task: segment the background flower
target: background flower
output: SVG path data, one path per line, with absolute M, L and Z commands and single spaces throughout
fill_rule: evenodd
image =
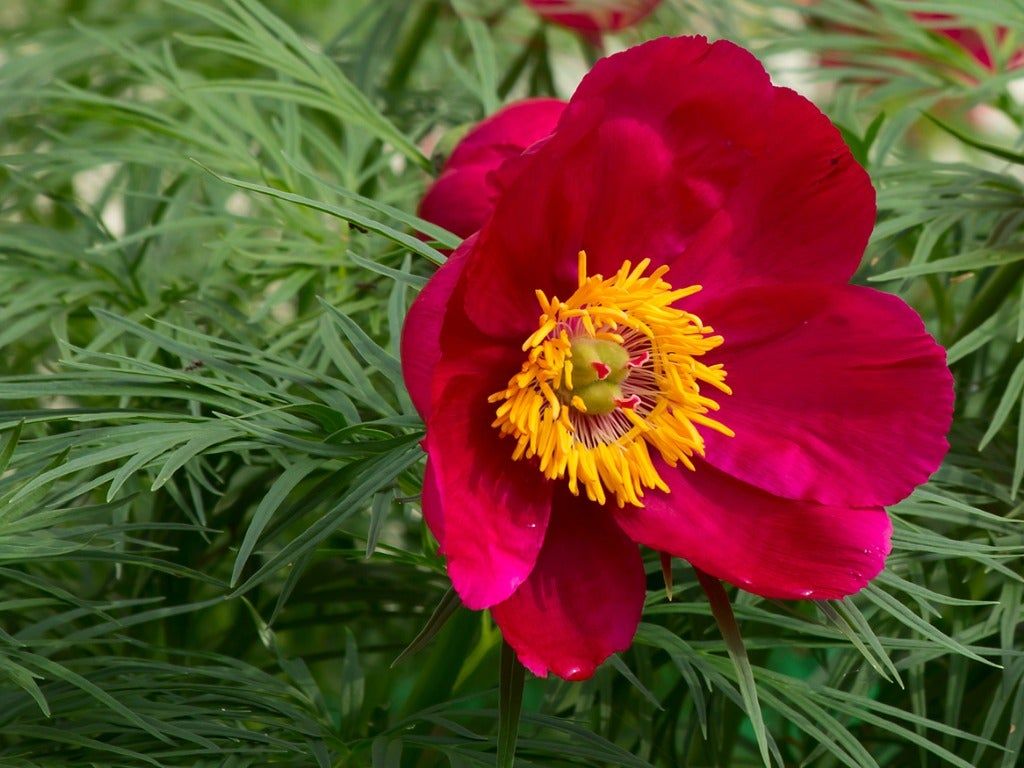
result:
M 923 27 L 947 38 L 955 43 L 971 56 L 977 63 L 990 71 L 997 67 L 992 45 L 1001 46 L 1010 32 L 1006 26 L 999 25 L 991 26 L 993 39 L 989 41 L 978 27 L 968 25 L 966 21 L 952 14 L 921 11 L 905 11 L 901 9 L 889 10 L 894 13 L 905 14 Z M 884 16 L 851 15 L 849 24 L 835 22 L 829 17 L 813 17 L 813 23 L 818 27 L 844 33 L 859 34 L 869 37 L 877 36 L 882 45 L 892 33 L 885 28 Z M 827 66 L 840 66 L 849 63 L 849 56 L 842 50 L 823 51 L 822 63 Z M 901 51 L 891 46 L 888 54 L 899 57 L 914 58 L 935 57 L 933 53 Z M 1024 60 L 1024 52 L 1017 51 L 1013 54 L 1007 64 L 1008 69 L 1017 68 Z M 874 14 L 879 14 L 881 9 L 866 0 L 848 0 L 860 4 Z M 969 72 L 964 72 L 962 67 L 954 67 L 952 71 L 957 77 L 972 79 Z M 822 0 L 800 0 L 800 4 L 810 8 L 818 5 Z
M 511 103 L 476 125 L 463 137 L 445 163 L 439 176 L 426 192 L 418 207 L 418 216 L 439 225 L 463 238 L 478 230 L 490 215 L 498 192 L 498 184 L 494 173 L 505 160 L 518 155 L 532 145 L 545 138 L 553 131 L 566 103 L 555 99 L 530 99 Z
M 915 18 L 926 23 L 928 27 L 945 36 L 962 47 L 982 65 L 989 69 L 994 69 L 996 63 L 990 45 L 978 29 L 958 25 L 956 17 L 949 14 L 939 13 L 913 12 Z M 995 26 L 994 31 L 994 42 L 997 46 L 1005 40 L 1009 31 L 1006 26 Z M 1024 58 L 1024 52 L 1016 52 L 1008 65 L 1010 69 L 1019 66 Z
M 616 31 L 633 25 L 644 19 L 660 4 L 662 0 L 524 0 L 524 2 L 542 16 L 550 21 L 581 32 L 605 32 Z

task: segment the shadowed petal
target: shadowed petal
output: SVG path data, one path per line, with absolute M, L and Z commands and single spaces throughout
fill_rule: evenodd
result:
M 444 517 L 438 487 L 437 480 L 429 459 L 425 467 L 422 491 L 421 506 L 423 517 L 428 527 L 443 550 L 444 544 Z
M 440 175 L 427 191 L 419 206 L 418 216 L 439 225 L 464 238 L 477 231 L 490 216 L 498 190 L 493 174 L 507 160 L 520 154 L 533 144 L 549 135 L 554 129 L 566 103 L 560 100 L 541 98 L 513 102 L 479 123 L 461 140 L 445 164 Z

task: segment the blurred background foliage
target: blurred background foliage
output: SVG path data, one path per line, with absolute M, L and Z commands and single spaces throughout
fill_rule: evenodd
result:
M 429 227 L 427 243 L 412 236 L 416 201 L 461 129 L 513 98 L 546 93 L 565 97 L 601 50 L 563 29 L 544 24 L 516 0 L 5 0 L 0 6 L 0 764 L 6 766 L 494 766 L 500 637 L 487 615 L 466 612 L 449 596 L 443 566 L 418 514 L 422 427 L 402 388 L 396 343 L 408 302 L 456 239 Z M 761 740 L 776 766 L 1017 766 L 1024 738 L 1021 481 L 1024 471 L 1024 207 L 1021 145 L 1024 1 L 667 0 L 647 22 L 603 41 L 610 51 L 662 34 L 700 33 L 737 40 L 762 56 L 777 79 L 806 93 L 834 118 L 879 188 L 879 224 L 857 280 L 899 293 L 917 308 L 949 352 L 959 391 L 952 452 L 935 478 L 894 510 L 895 548 L 886 573 L 854 600 L 789 604 L 731 592 L 751 666 L 734 666 L 691 570 L 676 562 L 674 600 L 668 601 L 656 555 L 649 556 L 649 602 L 635 646 L 584 683 L 527 680 L 517 764 L 524 766 L 758 766 Z M 992 49 L 988 65 L 909 12 L 950 12 Z

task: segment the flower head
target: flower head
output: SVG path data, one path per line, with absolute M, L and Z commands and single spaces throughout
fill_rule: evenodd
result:
M 638 23 L 651 13 L 661 2 L 661 0 L 524 0 L 527 5 L 548 20 L 568 28 L 587 33 L 595 33 L 620 30 Z
M 965 26 L 963 20 L 952 14 L 920 11 L 909 11 L 910 16 L 923 27 L 950 40 L 962 49 L 981 66 L 992 71 L 996 70 L 996 57 L 990 43 L 978 28 Z M 864 21 L 859 27 L 850 27 L 825 20 L 815 20 L 815 25 L 827 29 L 855 34 L 871 34 L 874 29 L 869 21 Z M 848 55 L 841 51 L 826 51 L 822 58 L 822 63 L 827 66 L 841 65 L 847 62 Z M 992 28 L 992 38 L 997 47 L 1002 46 L 1009 33 L 1009 28 L 1000 25 Z M 1015 51 L 1006 65 L 1008 69 L 1015 69 L 1024 64 L 1024 51 Z M 958 67 L 948 73 L 954 77 L 971 82 L 976 80 L 972 73 L 960 71 Z M 895 49 L 889 52 L 895 56 L 911 59 L 920 59 L 923 55 Z M 816 6 L 821 0 L 799 0 L 800 4 L 807 7 Z M 867 5 L 864 0 L 860 0 L 862 4 Z
M 773 86 L 756 58 L 732 43 L 689 37 L 659 39 L 602 60 L 584 79 L 548 140 L 502 165 L 493 213 L 432 278 L 411 307 L 402 341 L 403 370 L 411 396 L 427 426 L 423 512 L 445 558 L 454 587 L 470 609 L 489 609 L 522 662 L 535 673 L 579 679 L 632 641 L 646 593 L 639 544 L 655 548 L 752 592 L 774 598 L 837 598 L 857 591 L 880 571 L 890 548 L 891 525 L 883 507 L 903 499 L 939 465 L 952 413 L 952 386 L 943 351 L 926 332 L 919 317 L 895 296 L 848 284 L 875 222 L 874 191 L 833 126 L 812 104 L 792 91 Z
M 495 172 L 505 160 L 521 154 L 532 145 L 548 136 L 554 129 L 565 106 L 565 102 L 547 97 L 513 102 L 476 125 L 463 137 L 445 163 L 439 176 L 421 200 L 418 211 L 419 216 L 464 238 L 477 231 L 491 214 L 498 189 Z

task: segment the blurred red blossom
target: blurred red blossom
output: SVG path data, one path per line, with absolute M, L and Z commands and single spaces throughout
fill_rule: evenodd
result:
M 660 4 L 662 0 L 524 0 L 524 2 L 542 16 L 550 21 L 584 33 L 594 33 L 615 31 L 634 25 L 646 17 Z
M 476 125 L 463 137 L 445 163 L 439 176 L 419 203 L 418 216 L 438 225 L 463 238 L 467 237 L 479 229 L 492 212 L 498 189 L 494 173 L 505 160 L 523 153 L 527 148 L 548 136 L 554 129 L 566 103 L 557 99 L 537 98 L 511 103 Z

